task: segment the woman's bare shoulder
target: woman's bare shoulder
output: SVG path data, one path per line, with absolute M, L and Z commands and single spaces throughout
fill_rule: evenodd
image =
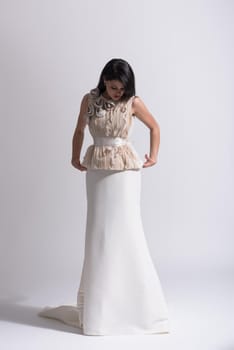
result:
M 90 93 L 87 93 L 83 95 L 82 100 L 83 101 L 85 102 L 89 100 L 88 99 L 90 95 Z
M 134 97 L 133 95 L 132 104 L 132 112 L 135 117 L 137 112 L 144 104 L 140 96 L 136 95 Z
M 139 104 L 143 103 L 143 101 L 141 97 L 137 95 L 133 96 L 133 98 L 132 105 L 135 106 L 139 105 Z
M 90 93 L 86 93 L 86 95 L 85 93 L 81 99 L 81 108 L 86 108 L 88 104 L 89 98 Z

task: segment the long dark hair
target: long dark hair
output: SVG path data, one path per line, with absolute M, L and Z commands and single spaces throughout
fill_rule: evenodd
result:
M 109 61 L 104 67 L 101 73 L 97 87 L 99 90 L 101 95 L 106 89 L 106 88 L 104 84 L 104 79 L 107 80 L 117 80 L 121 82 L 123 84 L 124 88 L 124 93 L 122 97 L 121 96 L 121 100 L 125 100 L 135 95 L 135 78 L 134 73 L 129 63 L 122 59 L 116 58 L 114 58 Z

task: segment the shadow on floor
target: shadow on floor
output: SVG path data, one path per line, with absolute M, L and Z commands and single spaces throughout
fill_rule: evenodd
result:
M 25 325 L 29 325 L 35 327 L 50 329 L 63 332 L 84 335 L 81 329 L 67 325 L 62 322 L 58 320 L 40 317 L 38 314 L 42 308 L 20 304 L 19 300 L 11 298 L 11 300 L 7 299 L 0 298 L 0 320 L 8 322 L 16 323 Z

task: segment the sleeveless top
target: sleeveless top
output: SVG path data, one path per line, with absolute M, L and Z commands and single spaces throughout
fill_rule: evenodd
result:
M 141 169 L 144 162 L 140 158 L 133 146 L 129 138 L 134 117 L 131 113 L 131 108 L 133 100 L 135 96 L 130 97 L 127 101 L 115 101 L 105 98 L 100 92 L 98 88 L 93 88 L 88 95 L 88 108 L 84 117 L 89 128 L 89 131 L 93 138 L 93 144 L 88 147 L 81 164 L 89 169 L 122 170 Z

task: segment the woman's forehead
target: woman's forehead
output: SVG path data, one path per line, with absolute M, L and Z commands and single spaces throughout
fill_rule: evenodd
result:
M 118 80 L 109 80 L 110 83 L 115 86 L 120 88 L 123 87 L 124 87 L 122 82 Z

